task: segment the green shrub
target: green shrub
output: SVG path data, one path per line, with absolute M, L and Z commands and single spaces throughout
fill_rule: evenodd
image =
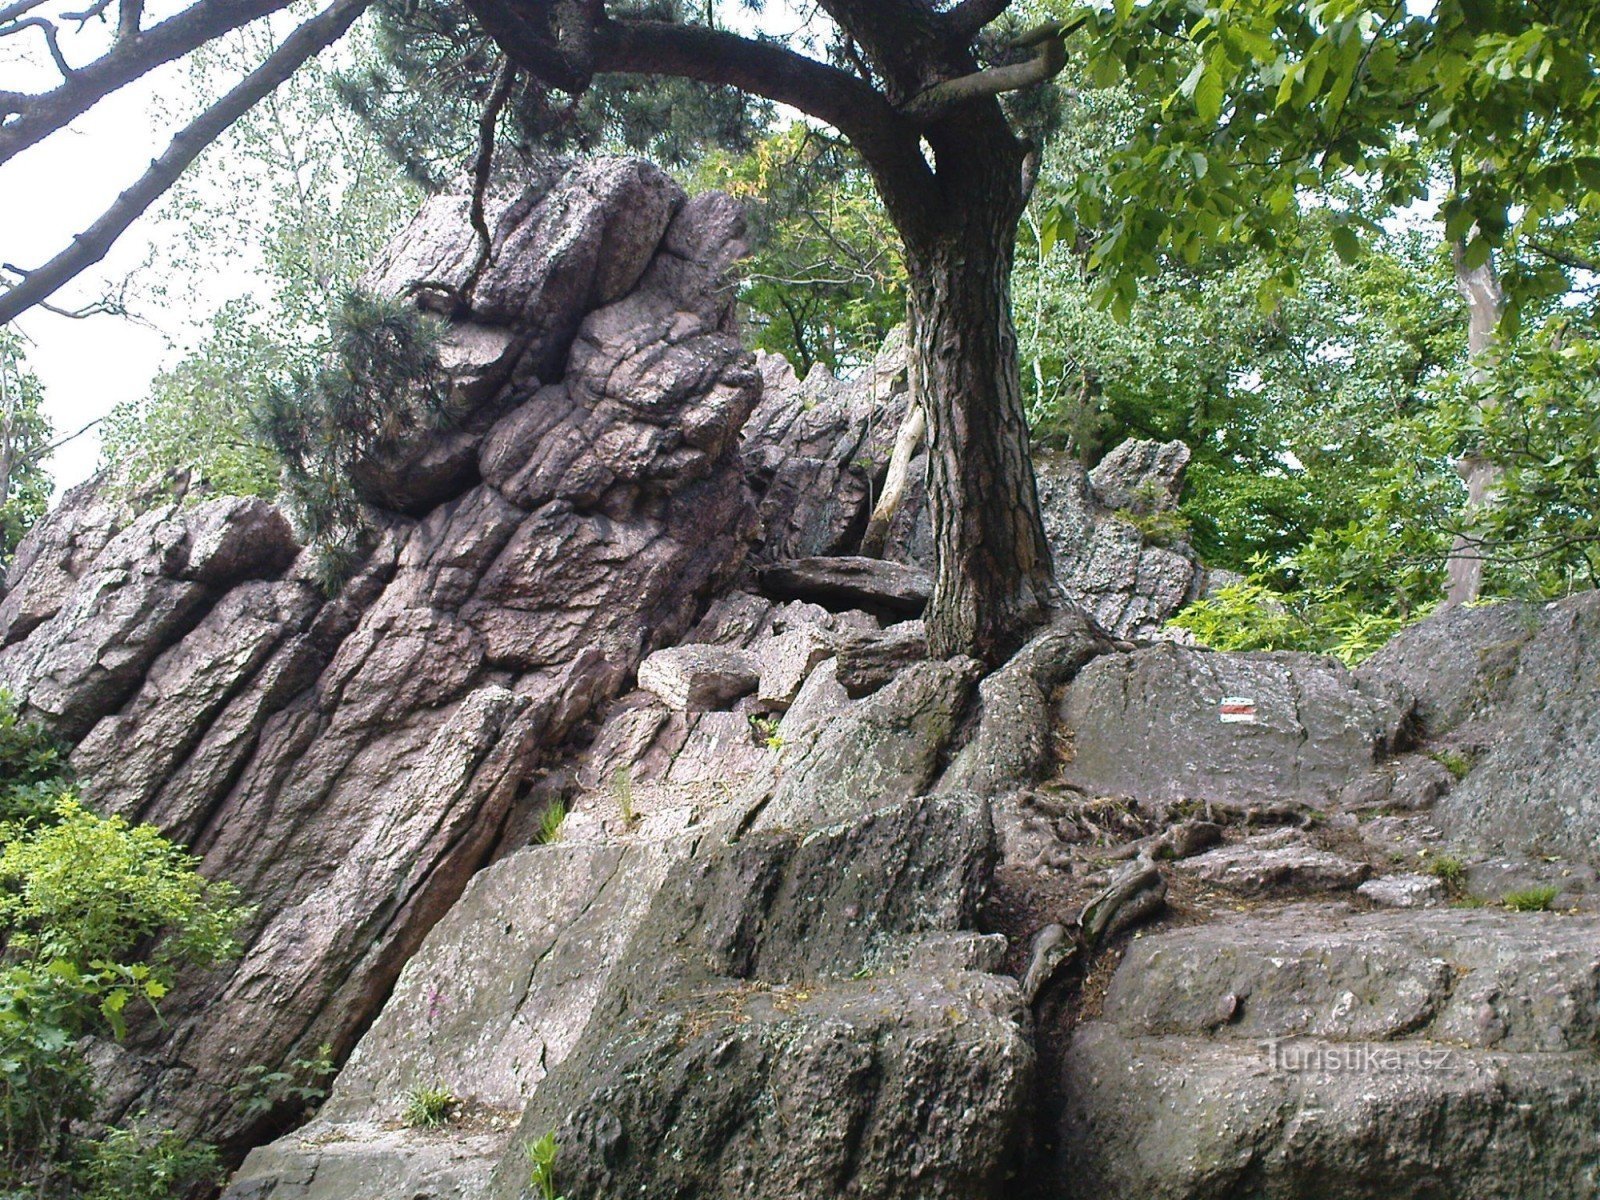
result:
M 415 1128 L 437 1128 L 449 1122 L 459 1105 L 459 1100 L 448 1087 L 441 1083 L 432 1086 L 416 1085 L 406 1094 L 402 1117 L 403 1124 Z
M 1502 899 L 1502 904 L 1509 910 L 1523 913 L 1548 911 L 1559 894 L 1561 889 L 1557 886 L 1540 886 L 1506 894 Z
M 0 824 L 46 820 L 68 775 L 65 747 L 40 723 L 23 719 L 15 698 L 8 692 L 0 689 Z
M 73 1125 L 92 1115 L 97 1097 L 83 1047 L 87 1035 L 124 1037 L 130 1005 L 157 1006 L 183 967 L 212 965 L 236 953 L 235 928 L 244 915 L 230 886 L 208 882 L 195 872 L 197 861 L 150 828 L 95 815 L 45 777 L 46 759 L 25 754 L 0 785 L 56 790 L 53 803 L 0 825 L 0 1135 L 0 1192 L 25 1191 L 34 1197 L 181 1197 L 202 1173 L 210 1151 L 164 1131 L 111 1130 L 97 1140 L 84 1137 Z
M 219 1184 L 223 1175 L 215 1148 L 207 1144 L 194 1142 L 168 1130 L 154 1130 L 135 1125 L 109 1128 L 100 1138 L 85 1143 L 78 1171 L 83 1200 L 173 1200 Z
M 1461 859 L 1451 856 L 1439 856 L 1432 861 L 1429 866 L 1430 873 L 1443 882 L 1448 890 L 1457 892 L 1464 887 L 1466 876 L 1466 867 Z

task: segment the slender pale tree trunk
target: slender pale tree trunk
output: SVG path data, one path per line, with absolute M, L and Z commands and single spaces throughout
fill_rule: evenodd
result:
M 862 539 L 860 551 L 862 555 L 882 558 L 886 550 L 889 531 L 909 485 L 911 463 L 925 436 L 926 420 L 921 405 L 914 394 L 910 398 L 905 417 L 897 434 L 887 469 L 883 487 Z
M 1473 516 L 1493 503 L 1493 495 L 1501 474 L 1499 465 L 1473 451 L 1463 456 L 1455 465 L 1467 488 L 1463 530 L 1456 536 L 1446 564 L 1447 576 L 1446 605 L 1459 605 L 1476 600 L 1481 593 L 1483 573 L 1482 540 L 1473 532 Z M 1492 256 L 1479 266 L 1469 267 L 1465 261 L 1463 245 L 1458 241 L 1453 250 L 1456 285 L 1467 304 L 1469 317 L 1468 343 L 1474 377 L 1481 379 L 1487 374 L 1486 359 L 1497 346 L 1499 322 L 1504 313 L 1505 299 Z

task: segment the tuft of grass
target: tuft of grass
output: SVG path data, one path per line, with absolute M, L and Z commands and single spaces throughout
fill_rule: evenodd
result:
M 638 819 L 633 797 L 631 768 L 623 766 L 617 769 L 612 778 L 612 791 L 617 803 L 625 829 L 631 829 Z
M 1463 894 L 1453 898 L 1450 902 L 1451 907 L 1455 908 L 1472 909 L 1483 908 L 1488 903 L 1481 897 L 1468 894 Z
M 534 843 L 540 845 L 553 844 L 559 840 L 564 822 L 568 814 L 565 802 L 558 798 L 551 801 L 541 814 L 533 839 Z
M 524 1142 L 523 1150 L 529 1164 L 530 1173 L 529 1186 L 537 1200 L 564 1200 L 558 1195 L 555 1179 L 555 1161 L 559 1152 L 554 1133 L 547 1133 L 541 1137 Z
M 1449 890 L 1456 893 L 1464 887 L 1466 878 L 1466 866 L 1461 859 L 1453 856 L 1440 856 L 1430 863 L 1428 869 L 1431 874 L 1442 881 Z
M 459 1105 L 459 1100 L 447 1086 L 441 1083 L 432 1086 L 416 1085 L 406 1095 L 402 1118 L 403 1124 L 413 1128 L 439 1128 L 450 1121 Z
M 1471 770 L 1474 764 L 1472 758 L 1459 752 L 1446 749 L 1430 752 L 1430 757 L 1448 771 L 1456 782 L 1462 781 Z
M 1560 891 L 1559 886 L 1541 886 L 1505 894 L 1501 902 L 1507 909 L 1517 912 L 1540 912 L 1549 910 Z

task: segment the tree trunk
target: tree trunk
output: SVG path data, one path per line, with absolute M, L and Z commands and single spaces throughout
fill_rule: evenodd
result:
M 909 400 L 907 412 L 894 443 L 881 495 L 872 513 L 861 542 L 860 553 L 866 557 L 882 558 L 886 550 L 888 535 L 909 483 L 911 462 L 921 444 L 926 431 L 926 420 L 921 406 L 914 395 Z
M 1492 503 L 1494 490 L 1501 474 L 1499 465 L 1470 451 L 1457 462 L 1456 469 L 1466 483 L 1468 495 L 1464 511 L 1464 530 L 1455 537 L 1446 565 L 1447 579 L 1446 606 L 1473 602 L 1480 596 L 1484 564 L 1481 551 L 1481 539 L 1474 537 L 1471 527 L 1474 514 Z M 1466 266 L 1463 247 L 1458 241 L 1453 252 L 1457 288 L 1468 304 L 1469 322 L 1468 344 L 1475 376 L 1483 377 L 1482 359 L 1496 347 L 1498 325 L 1504 312 L 1504 295 L 1491 258 L 1477 268 Z
M 909 287 L 911 392 L 922 399 L 927 422 L 928 464 L 927 486 L 936 554 L 934 594 L 926 617 L 930 652 L 936 658 L 964 652 L 996 665 L 1016 651 L 1030 630 L 1046 621 L 1059 596 L 1041 520 L 1019 375 L 1016 335 L 1009 302 L 1014 239 L 1023 204 L 1020 154 L 1009 154 L 1010 147 L 971 147 L 961 168 L 940 177 L 959 180 L 946 190 L 945 219 L 925 237 L 906 236 Z

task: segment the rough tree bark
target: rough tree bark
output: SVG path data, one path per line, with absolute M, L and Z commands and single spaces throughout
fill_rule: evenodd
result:
M 1046 619 L 1056 597 L 1050 551 L 1041 522 L 1020 381 L 1016 336 L 1010 308 L 1010 282 L 1016 231 L 1024 203 L 1022 175 L 1023 149 L 1008 130 L 994 129 L 1001 141 L 958 138 L 947 152 L 962 159 L 960 171 L 945 163 L 959 184 L 946 190 L 945 217 L 929 235 L 913 230 L 906 240 L 911 326 L 912 392 L 923 399 L 928 425 L 928 488 L 936 554 L 934 601 L 927 615 L 929 646 L 934 655 L 964 652 L 995 662 L 1010 656 L 1029 630 Z
M 1454 540 L 1446 565 L 1447 580 L 1446 605 L 1460 605 L 1477 600 L 1481 592 L 1484 566 L 1481 538 L 1475 536 L 1472 529 L 1474 515 L 1492 503 L 1501 472 L 1499 464 L 1470 451 L 1457 462 L 1456 469 L 1468 487 L 1463 529 Z M 1492 257 L 1474 268 L 1466 264 L 1463 246 L 1459 242 L 1452 248 L 1457 289 L 1467 303 L 1469 318 L 1468 344 L 1475 375 L 1482 376 L 1482 360 L 1496 346 L 1498 326 L 1505 310 L 1505 297 Z

